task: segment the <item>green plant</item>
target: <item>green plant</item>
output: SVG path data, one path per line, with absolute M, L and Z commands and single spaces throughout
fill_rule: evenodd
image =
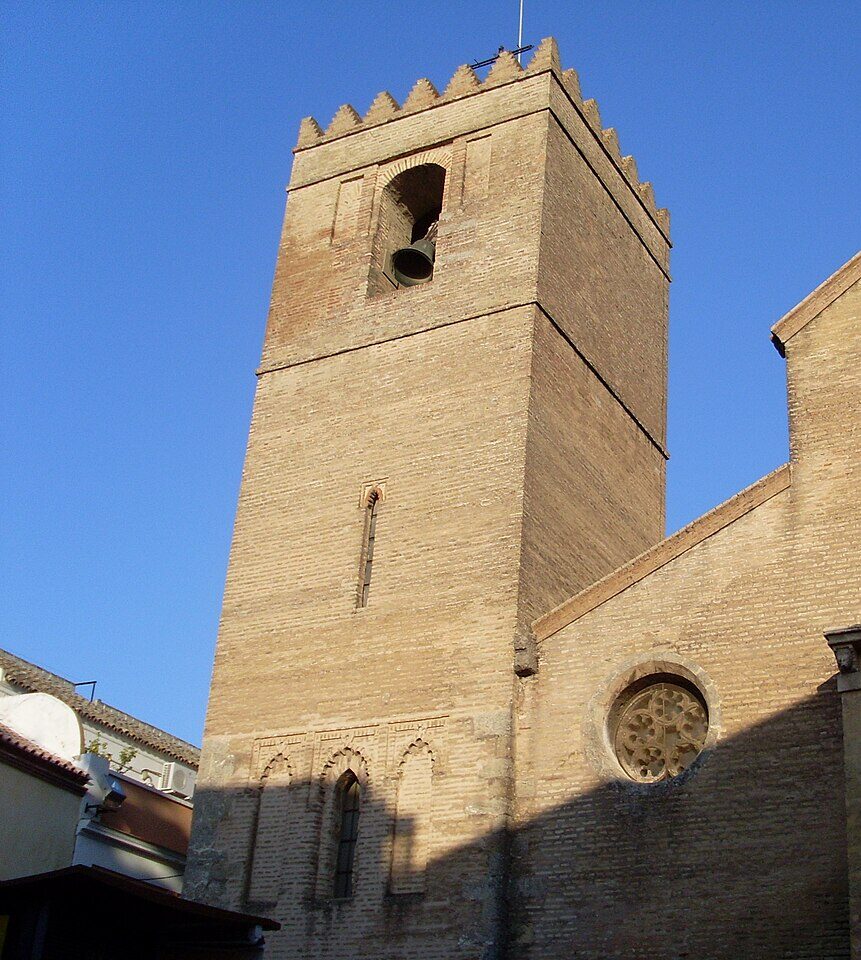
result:
M 100 756 L 108 760 L 111 765 L 120 773 L 124 773 L 130 768 L 131 764 L 138 753 L 137 748 L 126 746 L 122 747 L 116 760 L 108 748 L 108 743 L 97 734 L 86 744 L 85 751 Z
M 91 753 L 102 757 L 112 762 L 113 760 L 111 753 L 109 752 L 107 743 L 96 734 L 85 746 L 85 752 Z
M 121 749 L 119 755 L 116 765 L 117 772 L 126 772 L 130 767 L 132 762 L 137 755 L 138 751 L 135 747 L 126 746 Z

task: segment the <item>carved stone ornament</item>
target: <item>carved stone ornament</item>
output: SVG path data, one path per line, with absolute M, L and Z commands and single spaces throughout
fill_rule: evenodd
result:
M 848 674 L 857 672 L 861 663 L 861 625 L 855 625 L 845 628 L 825 632 L 826 639 L 834 654 L 838 669 L 841 674 Z
M 632 696 L 619 714 L 614 733 L 614 747 L 618 761 L 627 775 L 637 782 L 651 783 L 673 778 L 687 768 L 702 751 L 708 730 L 708 716 L 703 703 L 685 687 L 667 682 L 659 682 L 650 685 Z
M 853 645 L 849 644 L 834 646 L 834 652 L 838 668 L 841 673 L 855 672 L 858 668 L 858 655 Z

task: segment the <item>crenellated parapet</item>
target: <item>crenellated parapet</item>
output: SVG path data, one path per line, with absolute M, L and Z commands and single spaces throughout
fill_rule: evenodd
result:
M 350 104 L 342 104 L 325 130 L 313 117 L 303 118 L 296 147 L 297 152 L 436 107 L 544 73 L 552 73 L 605 152 L 666 235 L 669 230 L 669 211 L 657 207 L 651 182 L 640 180 L 634 157 L 622 155 L 616 129 L 603 127 L 598 104 L 594 99 L 583 99 L 576 70 L 562 68 L 556 41 L 551 37 L 541 41 L 526 66 L 520 64 L 513 53 L 504 50 L 499 54 L 485 79 L 481 79 L 470 65 L 459 66 L 440 93 L 429 79 L 421 78 L 416 82 L 402 105 L 387 91 L 380 92 L 374 99 L 366 113 L 362 115 Z

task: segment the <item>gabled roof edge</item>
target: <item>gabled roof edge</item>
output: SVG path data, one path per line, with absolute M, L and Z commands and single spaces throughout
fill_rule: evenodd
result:
M 791 482 L 790 464 L 785 464 L 633 559 L 629 562 L 567 600 L 533 622 L 532 630 L 537 642 L 545 640 L 582 616 L 670 562 L 789 487 Z
M 856 282 L 861 279 L 861 250 L 818 286 L 806 297 L 771 327 L 772 340 L 781 355 L 785 355 L 785 344 L 808 323 L 816 317 Z

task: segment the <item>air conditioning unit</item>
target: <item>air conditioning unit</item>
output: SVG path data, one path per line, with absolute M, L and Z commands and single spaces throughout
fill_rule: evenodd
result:
M 159 784 L 160 790 L 189 799 L 193 796 L 196 777 L 196 773 L 174 762 L 166 762 L 163 767 Z

